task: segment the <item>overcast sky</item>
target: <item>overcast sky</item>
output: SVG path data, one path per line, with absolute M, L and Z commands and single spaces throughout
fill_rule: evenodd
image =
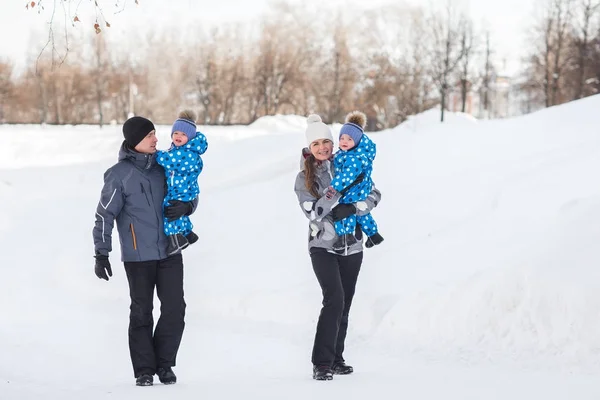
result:
M 140 30 L 149 29 L 164 22 L 179 21 L 183 24 L 216 24 L 228 21 L 240 21 L 256 17 L 269 8 L 269 0 L 139 0 L 139 6 L 134 5 L 134 0 L 128 0 L 123 12 L 113 16 L 115 0 L 98 0 L 105 9 L 105 15 L 112 25 L 111 30 L 117 30 L 133 20 Z M 485 25 L 491 27 L 493 42 L 497 49 L 497 62 L 507 59 L 506 69 L 512 74 L 518 67 L 518 62 L 525 44 L 525 30 L 530 26 L 533 5 L 536 0 L 453 0 L 462 2 L 476 21 L 485 21 Z M 40 43 L 31 39 L 33 31 L 45 32 L 45 22 L 50 16 L 50 10 L 46 10 L 40 15 L 34 10 L 25 10 L 26 0 L 0 0 L 1 5 L 0 20 L 0 57 L 10 59 L 18 68 L 25 65 L 27 56 L 35 55 Z M 350 6 L 351 0 L 289 0 L 301 7 L 308 3 L 322 4 L 326 1 L 329 6 L 341 5 Z M 354 3 L 356 7 L 383 7 L 387 4 L 398 2 L 400 0 L 365 0 Z M 405 2 L 419 5 L 440 4 L 448 0 L 404 0 Z M 84 0 L 81 7 L 88 15 L 93 8 Z M 51 0 L 46 4 L 49 8 Z M 74 5 L 79 1 L 73 0 Z

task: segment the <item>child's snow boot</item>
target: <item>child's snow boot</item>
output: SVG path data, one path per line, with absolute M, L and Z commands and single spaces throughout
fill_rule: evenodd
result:
M 177 234 L 173 235 L 169 235 L 168 238 L 167 255 L 171 256 L 180 252 L 188 246 L 189 244 L 188 240 L 181 234 Z
M 189 244 L 193 244 L 194 243 L 199 239 L 197 235 L 192 231 L 185 236 L 189 243 Z
M 384 239 L 379 233 L 375 233 L 375 234 L 371 236 L 367 239 L 365 244 L 367 248 L 370 248 L 381 243 Z

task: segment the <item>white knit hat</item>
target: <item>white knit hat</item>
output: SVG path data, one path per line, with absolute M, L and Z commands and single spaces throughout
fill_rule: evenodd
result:
M 308 147 L 316 140 L 323 139 L 330 139 L 333 143 L 333 136 L 329 126 L 322 122 L 322 120 L 320 116 L 316 114 L 310 114 L 307 119 L 307 127 L 305 133 Z

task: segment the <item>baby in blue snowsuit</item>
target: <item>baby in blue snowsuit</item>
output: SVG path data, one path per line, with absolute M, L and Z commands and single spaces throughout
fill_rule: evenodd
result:
M 349 114 L 346 118 L 346 122 L 342 127 L 340 132 L 339 143 L 340 150 L 335 153 L 333 162 L 334 170 L 334 175 L 331 185 L 336 191 L 344 193 L 339 202 L 343 204 L 352 204 L 356 203 L 360 211 L 360 202 L 366 200 L 372 189 L 373 183 L 371 177 L 376 151 L 376 144 L 363 132 L 366 125 L 366 117 L 363 113 L 356 111 Z M 334 250 L 340 250 L 357 242 L 354 235 L 357 223 L 368 237 L 365 243 L 368 248 L 381 243 L 384 239 L 378 232 L 377 224 L 371 214 L 367 213 L 363 215 L 351 215 L 335 223 L 335 230 L 340 239 L 334 244 Z M 356 179 L 362 175 L 362 181 L 355 183 Z
M 201 156 L 207 150 L 208 144 L 205 135 L 196 131 L 195 116 L 193 112 L 183 111 L 174 123 L 172 129 L 172 144 L 169 151 L 156 151 L 157 162 L 164 168 L 167 180 L 167 192 L 163 204 L 163 209 L 173 201 L 189 202 L 198 197 L 200 191 L 197 180 L 203 168 L 203 162 Z M 177 253 L 198 240 L 198 236 L 192 231 L 193 227 L 189 216 L 185 215 L 177 219 L 171 220 L 164 216 L 164 231 L 168 238 L 167 254 L 171 255 Z

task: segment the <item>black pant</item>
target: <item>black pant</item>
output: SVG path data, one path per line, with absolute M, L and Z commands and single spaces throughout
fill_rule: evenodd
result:
M 124 262 L 129 285 L 131 301 L 130 311 L 129 340 L 130 352 L 135 378 L 144 373 L 154 374 L 159 367 L 170 367 L 175 365 L 176 357 L 183 333 L 184 325 L 185 305 L 183 287 L 183 257 L 179 254 L 160 261 L 130 262 Z M 153 301 L 155 286 L 161 305 L 159 319 L 153 334 Z
M 355 291 L 355 287 L 362 262 L 363 252 L 347 256 L 333 254 L 313 248 L 311 252 L 311 257 L 313 268 L 323 293 L 323 303 L 317 326 L 312 356 L 312 365 L 324 365 L 331 366 L 336 362 L 343 362 L 344 344 L 347 332 L 349 311 Z

